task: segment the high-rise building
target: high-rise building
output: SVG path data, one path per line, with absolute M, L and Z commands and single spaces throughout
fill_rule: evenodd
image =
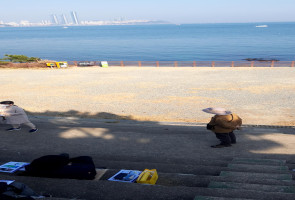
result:
M 54 25 L 55 24 L 59 24 L 58 20 L 56 16 L 57 15 L 52 15 Z
M 79 23 L 76 12 L 74 11 L 71 12 L 72 19 L 74 24 L 78 25 Z
M 68 21 L 65 15 L 63 13 L 62 15 L 62 19 L 64 24 L 67 25 L 68 23 Z

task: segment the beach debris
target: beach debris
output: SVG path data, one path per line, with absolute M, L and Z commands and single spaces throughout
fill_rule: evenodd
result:
M 257 58 L 247 58 L 242 60 L 251 61 L 255 61 L 264 62 L 268 62 L 275 61 L 276 62 L 280 60 L 276 59 L 271 59 Z

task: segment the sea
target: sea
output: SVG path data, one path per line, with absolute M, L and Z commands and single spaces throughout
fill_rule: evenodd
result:
M 282 61 L 291 61 L 295 60 L 295 23 L 268 23 L 230 23 L 208 24 L 185 24 L 139 25 L 89 26 L 71 26 L 23 27 L 0 27 L 0 58 L 7 54 L 25 55 L 31 57 L 38 57 L 42 59 L 69 61 L 140 61 L 240 61 L 248 58 L 255 59 L 274 59 Z

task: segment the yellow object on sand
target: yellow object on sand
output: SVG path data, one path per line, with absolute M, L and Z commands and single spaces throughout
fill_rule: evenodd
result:
M 136 181 L 137 183 L 146 184 L 150 184 L 154 185 L 156 182 L 158 178 L 158 175 L 156 169 L 145 169 L 139 176 Z
M 56 62 L 56 66 L 59 68 L 63 67 L 61 68 L 65 67 L 68 67 L 68 63 L 63 61 L 62 61 L 60 62 Z
M 51 62 L 52 63 L 46 63 L 47 68 L 48 67 L 52 67 L 50 68 L 56 67 L 56 64 Z
M 107 68 L 108 66 L 109 68 L 108 63 L 107 61 L 101 61 L 101 67 Z
M 68 63 L 64 61 L 60 61 L 62 62 L 54 62 L 46 63 L 46 66 L 53 68 L 54 67 L 61 68 L 68 67 Z

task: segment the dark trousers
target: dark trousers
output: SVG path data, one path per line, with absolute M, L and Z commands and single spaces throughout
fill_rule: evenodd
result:
M 222 145 L 229 145 L 233 143 L 236 143 L 236 137 L 234 133 L 232 132 L 228 132 L 230 133 L 215 133 L 217 138 L 220 140 Z

